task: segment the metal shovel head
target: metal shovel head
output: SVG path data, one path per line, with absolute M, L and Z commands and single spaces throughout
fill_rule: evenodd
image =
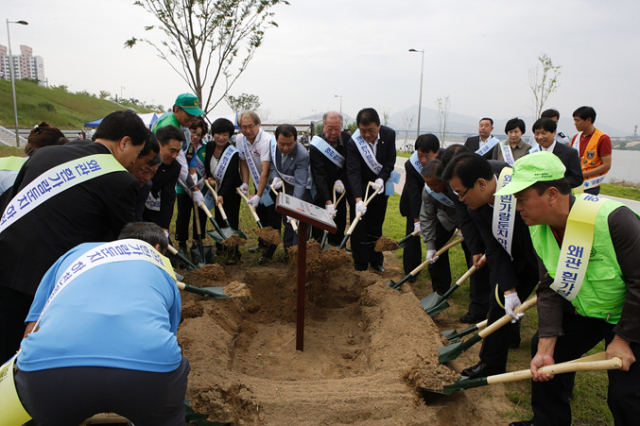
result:
M 442 296 L 435 291 L 434 292 L 421 300 L 420 299 L 420 304 L 426 312 L 433 310 L 436 306 L 444 301 L 446 302 L 446 297 Z
M 455 336 L 458 334 L 457 330 L 453 329 L 455 330 L 447 330 L 442 332 L 443 335 L 447 340 L 452 341 L 452 337 L 453 339 L 457 338 L 453 336 Z
M 446 309 L 450 306 L 446 298 L 445 300 L 435 306 L 431 309 L 427 310 L 425 308 L 425 311 L 428 315 L 432 317 Z
M 215 242 L 220 243 L 228 238 L 226 237 L 216 230 L 212 230 L 214 231 L 207 231 L 207 233 Z
M 191 292 L 202 296 L 209 297 L 213 297 L 219 299 L 229 298 L 230 296 L 224 293 L 223 290 L 224 287 L 202 287 L 202 288 L 190 285 L 185 285 L 185 291 Z
M 198 268 L 199 268 L 207 264 L 213 263 L 214 256 L 213 251 L 211 246 L 203 246 L 204 252 L 204 260 L 201 253 L 200 247 L 190 247 L 190 253 L 193 263 L 197 264 Z
M 455 360 L 459 355 L 465 352 L 468 348 L 472 346 L 476 343 L 482 340 L 482 337 L 477 334 L 465 341 L 453 343 L 449 345 L 442 347 L 438 348 L 438 352 L 439 356 L 438 361 L 440 363 L 444 363 Z
M 241 238 L 247 240 L 247 236 L 240 230 L 234 229 L 230 227 L 223 227 L 225 228 L 221 228 L 222 233 L 228 238 L 232 235 L 237 235 Z
M 447 396 L 458 390 L 463 390 L 487 384 L 486 378 L 482 378 L 470 380 L 467 376 L 462 376 L 458 381 L 450 385 L 445 386 L 441 389 L 435 390 L 418 387 L 418 390 L 425 403 L 428 404 L 445 396 Z

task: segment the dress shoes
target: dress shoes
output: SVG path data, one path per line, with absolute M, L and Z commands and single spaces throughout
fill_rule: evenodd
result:
M 508 425 L 510 426 L 534 426 L 534 423 L 531 421 L 519 421 L 517 422 L 513 422 Z
M 263 247 L 259 245 L 252 247 L 247 249 L 247 252 L 252 253 L 257 253 L 263 250 Z
M 258 259 L 258 265 L 263 265 L 271 260 L 271 257 L 264 254 Z
M 377 266 L 372 266 L 373 269 L 378 272 L 386 272 L 386 270 L 383 265 L 375 265 Z
M 462 323 L 469 324 L 475 324 L 480 322 L 486 319 L 486 315 L 480 315 L 478 314 L 474 315 L 469 312 L 463 316 L 458 320 Z
M 461 374 L 462 376 L 466 376 L 470 379 L 480 378 L 494 375 L 499 374 L 505 373 L 506 369 L 504 366 L 500 366 L 490 365 L 485 363 L 481 361 L 477 364 L 471 367 L 464 369 Z

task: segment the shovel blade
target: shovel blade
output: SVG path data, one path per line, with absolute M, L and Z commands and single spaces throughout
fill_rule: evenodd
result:
M 225 227 L 220 229 L 222 233 L 226 240 L 228 238 L 235 234 L 236 235 L 237 235 L 241 238 L 247 240 L 247 237 L 242 231 L 234 229 L 230 227 Z
M 448 308 L 450 306 L 447 300 L 446 299 L 431 309 L 429 310 L 425 310 L 425 311 L 428 315 L 432 317 Z
M 227 238 L 216 230 L 212 231 L 207 231 L 207 233 L 215 242 L 220 243 L 225 240 L 227 239 Z
M 428 389 L 419 387 L 418 390 L 421 396 L 427 404 L 438 399 L 451 394 L 459 390 L 464 390 L 481 386 L 486 386 L 488 382 L 486 377 L 474 379 L 469 379 L 468 377 L 462 376 L 458 381 L 450 385 L 445 386 L 441 389 L 437 390 Z
M 451 341 L 452 338 L 457 338 L 455 337 L 458 333 L 457 330 L 453 329 L 455 330 L 447 330 L 442 332 L 443 336 L 444 337 L 448 340 Z
M 434 291 L 434 292 L 421 300 L 420 299 L 420 304 L 426 312 L 428 312 L 433 309 L 447 299 L 442 295 L 441 295 Z
M 222 299 L 230 297 L 223 292 L 223 287 L 204 287 L 202 288 L 190 285 L 185 285 L 185 290 L 205 297 L 212 297 L 218 299 Z
M 443 363 L 454 360 L 461 354 L 476 343 L 482 340 L 482 338 L 478 333 L 466 341 L 454 343 L 444 347 L 438 348 L 439 358 L 439 363 Z

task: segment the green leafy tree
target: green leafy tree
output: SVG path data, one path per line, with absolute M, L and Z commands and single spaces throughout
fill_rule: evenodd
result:
M 99 99 L 104 100 L 109 99 L 111 96 L 110 92 L 102 90 L 101 90 L 99 94 Z
M 257 95 L 243 93 L 236 97 L 230 95 L 226 96 L 226 101 L 230 108 L 237 114 L 247 110 L 251 111 L 255 111 L 262 105 Z
M 546 54 L 542 54 L 538 59 L 538 64 L 529 70 L 529 77 L 530 87 L 532 91 L 534 100 L 534 117 L 539 117 L 550 94 L 557 91 L 559 84 L 558 77 L 561 75 L 560 70 L 561 66 L 554 65 L 551 58 Z
M 158 20 L 158 24 L 144 27 L 145 31 L 159 30 L 163 35 L 163 40 L 159 42 L 133 37 L 125 42 L 125 47 L 131 48 L 141 41 L 153 46 L 161 57 L 181 76 L 200 100 L 202 109 L 207 113 L 216 107 L 247 67 L 261 43 L 267 27 L 278 25 L 272 19 L 272 7 L 280 3 L 289 4 L 287 0 L 136 0 L 133 4 L 143 8 Z M 214 95 L 214 89 L 220 85 L 219 90 Z

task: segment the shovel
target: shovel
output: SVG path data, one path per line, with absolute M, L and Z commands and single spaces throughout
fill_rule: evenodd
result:
M 295 219 L 291 219 L 290 221 L 289 219 L 289 224 L 290 224 L 293 230 L 296 234 L 297 236 L 298 232 L 298 227 L 297 222 Z M 278 192 L 274 186 L 273 184 L 271 185 L 270 186 L 271 190 L 273 191 L 277 199 Z M 282 190 L 283 194 L 285 193 L 284 184 L 283 182 Z
M 231 228 L 225 211 L 222 205 L 219 203 L 218 208 L 225 225 L 225 227 L 220 229 L 221 234 L 226 237 L 225 239 L 229 238 L 231 235 L 236 234 L 241 238 L 246 240 L 247 238 L 245 234 L 241 231 L 236 229 Z M 207 186 L 214 196 L 217 201 L 218 194 L 209 183 L 206 179 L 204 181 L 206 186 Z
M 213 252 L 210 246 L 205 247 L 202 240 L 202 236 L 200 233 L 201 228 L 198 207 L 194 199 L 193 203 L 195 219 L 197 230 L 198 240 L 199 246 L 196 250 L 193 246 L 190 249 L 190 253 L 193 260 L 197 264 L 201 267 L 208 263 L 213 263 Z
M 476 266 L 474 265 L 452 286 L 442 295 L 440 295 L 435 291 L 431 294 L 420 301 L 422 307 L 429 316 L 433 316 L 441 312 L 450 306 L 447 300 L 450 295 L 468 278 L 477 270 Z M 486 259 L 484 255 L 480 260 Z
M 334 183 L 333 190 L 333 203 L 334 207 L 338 207 L 337 206 L 346 194 L 346 189 L 342 192 L 341 196 L 336 200 L 336 186 Z M 324 249 L 326 244 L 327 238 L 329 233 L 325 230 L 322 237 L 320 244 L 320 247 Z M 330 248 L 332 247 L 328 247 L 326 248 Z
M 263 227 L 261 223 L 260 219 L 256 212 L 254 207 L 250 204 L 248 204 L 248 199 L 244 194 L 240 188 L 236 188 L 236 190 L 240 196 L 244 199 L 248 206 L 259 228 L 262 229 Z
M 488 320 L 485 320 L 466 329 L 459 332 L 456 330 L 451 330 L 443 331 L 443 336 L 448 340 L 453 343 L 457 342 L 460 338 L 465 336 L 475 331 L 479 330 L 483 330 L 488 325 Z
M 422 388 L 418 388 L 421 395 L 427 404 L 439 398 L 449 395 L 458 390 L 464 390 L 477 387 L 499 383 L 503 383 L 529 379 L 534 378 L 529 369 L 510 372 L 502 374 L 474 379 L 462 379 L 452 385 L 448 385 L 439 390 L 433 390 Z M 594 355 L 563 363 L 541 367 L 537 371 L 549 374 L 560 374 L 579 371 L 592 371 L 619 369 L 623 366 L 620 358 L 614 356 L 611 360 L 606 360 L 606 353 L 602 352 Z
M 215 242 L 220 243 L 226 240 L 227 238 L 213 217 L 211 213 L 205 204 L 201 200 L 200 206 L 203 210 L 211 223 L 213 223 L 215 230 L 213 231 L 207 231 L 207 233 Z
M 180 260 L 187 264 L 191 271 L 192 270 L 200 268 L 192 262 L 190 261 L 181 253 L 172 246 L 168 244 L 168 249 L 172 254 L 177 256 Z
M 403 278 L 396 283 L 392 280 L 387 281 L 385 284 L 397 290 L 400 290 L 400 288 L 405 282 L 411 278 L 416 276 L 423 268 L 430 264 L 430 260 L 426 260 L 418 266 Z M 454 241 L 452 240 L 456 237 L 455 233 L 451 240 L 434 255 L 438 256 L 445 252 L 452 247 L 462 242 L 465 239 L 463 238 L 458 239 Z
M 347 242 L 356 226 L 359 222 L 362 216 L 362 212 L 358 212 L 354 218 L 353 222 L 347 231 L 342 241 L 338 247 L 339 250 L 345 248 Z M 374 190 L 372 194 L 368 196 L 366 196 L 371 186 L 376 184 L 373 182 L 368 182 L 367 186 L 365 190 L 365 194 L 364 207 L 366 207 L 369 203 L 377 194 L 379 190 Z
M 213 297 L 219 299 L 229 298 L 229 296 L 223 292 L 223 287 L 204 287 L 202 288 L 186 284 L 179 281 L 175 283 L 179 289 L 183 290 L 203 296 L 208 297 Z
M 439 357 L 439 363 L 443 363 L 454 360 L 459 355 L 475 344 L 513 320 L 513 316 L 506 314 L 483 330 L 469 339 L 463 342 L 458 342 L 438 349 Z M 536 305 L 537 301 L 537 296 L 534 296 L 517 307 L 514 311 L 515 314 L 522 313 Z

